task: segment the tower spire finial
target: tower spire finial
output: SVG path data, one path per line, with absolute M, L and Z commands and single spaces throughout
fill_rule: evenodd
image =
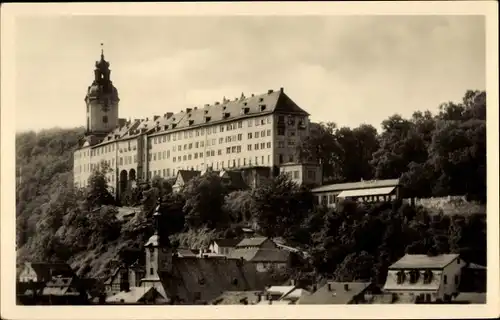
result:
M 105 44 L 101 43 L 100 46 L 101 44 L 101 59 L 104 60 L 104 56 L 103 45 Z

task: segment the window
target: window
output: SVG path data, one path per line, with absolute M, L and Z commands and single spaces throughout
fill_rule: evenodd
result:
M 271 142 L 267 142 L 267 148 L 271 148 Z
M 269 130 L 271 129 L 267 130 L 267 136 L 271 136 L 271 130 Z
M 221 144 L 225 141 L 224 140 L 221 136 L 221 138 L 219 138 L 219 144 Z
M 298 179 L 299 177 L 299 171 L 294 171 L 293 173 L 293 177 L 294 179 Z
M 284 136 L 285 134 L 285 130 L 284 128 L 280 128 L 279 126 L 277 134 L 279 136 Z
M 444 275 L 443 278 L 443 283 L 446 284 L 447 284 L 447 275 Z
M 222 155 L 222 150 L 220 149 L 219 148 L 217 154 L 220 155 Z
M 184 155 L 183 158 L 184 162 L 186 159 L 186 155 Z
M 252 124 L 252 120 L 248 120 L 248 127 L 252 127 L 253 123 Z
M 188 160 L 191 160 L 192 159 L 192 155 L 190 153 L 188 156 Z
M 311 179 L 315 179 L 315 171 L 309 170 L 308 173 L 308 178 Z
M 190 143 L 188 147 L 190 149 L 192 149 L 192 145 L 194 144 Z
M 243 140 L 242 139 L 242 134 L 238 134 L 237 139 L 239 141 Z
M 153 275 L 154 273 L 154 268 L 150 268 L 150 275 Z
M 260 123 L 259 119 L 255 119 L 255 126 L 258 126 Z
M 293 155 L 289 155 L 289 162 L 293 162 L 294 160 L 294 159 Z
M 405 275 L 404 271 L 399 271 L 397 274 L 397 282 L 398 284 L 402 284 L 404 281 Z
M 107 116 L 103 116 L 102 119 L 103 123 L 106 123 L 104 124 L 108 123 L 108 117 Z
M 220 127 L 220 132 L 224 132 L 224 127 L 222 124 Z
M 454 282 L 457 286 L 459 282 L 459 276 L 457 275 L 456 274 L 454 278 Z
M 260 149 L 265 149 L 266 144 L 265 143 L 261 143 L 260 145 Z
M 236 153 L 236 149 L 237 151 L 236 146 L 233 146 L 231 150 L 232 153 Z
M 254 145 L 254 150 L 258 150 L 259 148 L 259 144 L 258 143 Z
M 252 150 L 252 145 L 250 144 L 248 145 L 247 146 L 247 150 L 250 151 Z
M 252 133 L 248 133 L 248 139 L 252 139 Z
M 279 154 L 279 162 L 280 164 L 284 162 L 283 158 L 283 154 Z
M 259 132 L 255 132 L 255 138 L 259 138 Z
M 238 124 L 238 128 L 242 128 L 242 121 L 239 121 Z
M 240 153 L 241 151 L 241 146 L 237 146 L 237 153 Z
M 228 155 L 231 151 L 231 148 L 229 147 L 226 148 L 226 152 Z
M 211 156 L 215 156 L 215 150 L 211 150 L 210 153 Z

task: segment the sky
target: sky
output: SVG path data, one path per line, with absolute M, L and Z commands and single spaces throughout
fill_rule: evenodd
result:
M 378 128 L 383 120 L 396 113 L 408 117 L 416 110 L 437 111 L 441 102 L 460 101 L 467 89 L 485 90 L 485 63 L 486 47 L 484 18 L 479 16 L 242 16 L 174 16 L 168 17 L 96 16 L 23 17 L 16 20 L 16 80 L 16 131 L 33 130 L 55 127 L 76 127 L 85 125 L 85 93 L 93 78 L 94 63 L 99 58 L 102 42 L 106 59 L 110 62 L 111 78 L 121 98 L 119 113 L 122 118 L 144 118 L 220 101 L 225 97 L 232 99 L 241 95 L 259 94 L 282 87 L 291 99 L 311 114 L 311 121 L 334 122 L 339 126 L 355 127 L 363 123 L 371 124 Z

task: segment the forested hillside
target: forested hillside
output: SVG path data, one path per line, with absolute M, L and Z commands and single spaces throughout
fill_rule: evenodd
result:
M 150 185 L 129 193 L 127 200 L 140 204 L 140 213 L 125 224 L 116 218 L 116 208 L 109 199 L 103 172 L 95 171 L 86 190 L 76 190 L 72 183 L 72 152 L 84 129 L 65 130 L 55 129 L 37 133 L 25 133 L 17 135 L 17 163 L 22 178 L 17 188 L 17 228 L 18 262 L 26 260 L 67 260 L 82 274 L 104 278 L 109 272 L 112 259 L 131 261 L 141 256 L 142 246 L 153 230 L 151 218 L 157 199 L 161 198 L 165 236 L 169 235 L 174 245 L 202 246 L 212 237 L 233 237 L 239 234 L 243 225 L 256 225 L 261 234 L 271 237 L 281 237 L 290 244 L 311 252 L 311 261 L 289 273 L 306 273 L 347 280 L 372 278 L 381 283 L 385 277 L 387 266 L 406 252 L 435 254 L 442 252 L 460 252 L 467 261 L 486 264 L 486 217 L 482 214 L 432 215 L 422 208 L 396 202 L 390 204 L 367 206 L 347 202 L 334 211 L 315 207 L 309 190 L 294 184 L 282 175 L 270 183 L 253 190 L 233 191 L 215 174 L 192 179 L 177 195 L 171 192 L 170 182 L 156 176 Z M 409 120 L 396 115 L 385 120 L 380 134 L 369 124 L 354 128 L 337 128 L 335 124 L 322 124 L 300 149 L 303 154 L 313 155 L 325 164 L 325 173 L 330 181 L 339 182 L 402 177 L 406 194 L 410 196 L 423 197 L 455 194 L 486 202 L 486 152 L 485 93 L 468 91 L 462 104 L 447 103 L 442 105 L 438 114 L 416 112 Z

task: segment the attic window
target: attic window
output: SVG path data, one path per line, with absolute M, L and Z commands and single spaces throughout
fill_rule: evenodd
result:
M 224 118 L 228 118 L 230 115 L 231 114 L 227 112 L 226 111 L 223 115 Z
M 260 110 L 263 111 L 266 109 L 266 105 L 265 104 L 261 104 L 263 105 L 260 105 Z
M 204 110 L 204 113 L 207 114 L 208 114 L 208 110 Z
M 259 102 L 263 102 L 264 99 L 261 97 L 260 99 L 259 97 Z
M 164 128 L 164 130 L 167 130 L 168 129 L 168 125 L 165 125 Z
M 172 129 L 176 128 L 176 124 L 172 124 Z
M 248 103 L 246 102 L 242 103 L 245 105 L 243 106 L 247 106 Z
M 403 283 L 405 279 L 405 275 L 404 271 L 399 271 L 397 274 L 397 282 L 398 284 L 402 284 Z
M 190 126 L 193 125 L 194 121 L 195 120 L 189 120 L 189 124 Z
M 205 121 L 208 122 L 211 120 L 211 117 L 207 116 L 206 118 L 205 116 Z

